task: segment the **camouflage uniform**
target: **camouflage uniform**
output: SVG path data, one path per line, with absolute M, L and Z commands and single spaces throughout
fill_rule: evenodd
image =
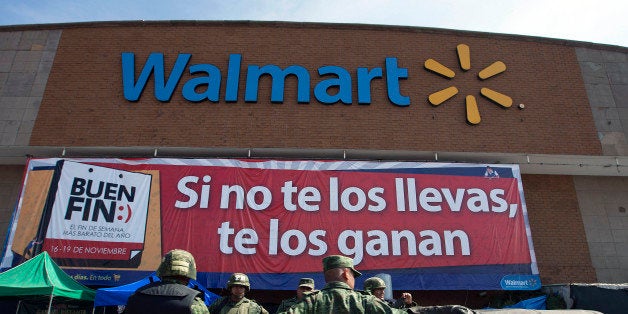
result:
M 408 313 L 405 311 L 392 308 L 378 298 L 370 294 L 356 291 L 348 284 L 342 281 L 332 281 L 327 283 L 323 289 L 306 295 L 303 300 L 293 306 L 284 313 L 296 314 L 297 313 L 319 313 L 348 314 L 367 313 L 371 314 L 382 313 L 388 314 L 395 313 Z M 328 256 L 323 259 L 323 267 L 324 273 L 331 269 L 342 268 L 347 268 L 352 271 L 354 279 L 362 274 L 353 268 L 353 260 L 349 257 L 337 255 Z
M 132 314 L 137 313 L 177 313 L 210 314 L 202 298 L 202 292 L 190 288 L 185 285 L 179 277 L 185 277 L 191 279 L 196 279 L 196 268 L 193 256 L 189 252 L 182 250 L 172 250 L 165 255 L 157 271 L 157 275 L 160 277 L 161 281 L 148 284 L 138 289 L 128 300 L 124 313 Z
M 269 312 L 256 302 L 245 297 L 236 302 L 231 300 L 231 296 L 223 297 L 217 300 L 209 306 L 209 312 L 213 314 L 269 314 Z M 231 286 L 241 286 L 245 287 L 247 293 L 250 289 L 250 283 L 247 275 L 242 273 L 233 273 L 227 283 L 226 287 L 231 294 Z
M 304 296 L 305 295 L 310 293 L 314 290 L 315 286 L 314 279 L 310 278 L 301 278 L 299 282 L 299 285 L 297 289 L 297 294 L 299 293 L 299 289 L 302 289 L 302 287 L 308 288 L 312 291 L 303 291 Z M 299 302 L 300 301 L 298 297 L 298 296 L 283 300 L 277 310 L 276 313 L 283 312 L 287 311 L 291 306 Z
M 191 311 L 191 314 L 210 314 L 210 313 L 207 306 L 204 302 L 200 297 L 195 297 L 194 301 L 190 307 Z
M 252 314 L 256 313 L 269 314 L 269 312 L 260 305 L 253 300 L 247 299 L 249 298 L 244 298 L 237 302 L 231 301 L 229 297 L 222 297 L 211 304 L 208 308 L 210 313 L 215 314 Z
M 386 289 L 387 287 L 383 279 L 376 277 L 372 277 L 365 280 L 364 285 L 364 291 L 373 294 L 373 290 L 378 289 Z M 419 305 L 413 301 L 409 304 L 406 304 L 404 299 L 401 298 L 396 300 L 388 300 L 384 299 L 383 301 L 387 303 L 391 307 L 399 309 L 404 309 L 413 307 Z
M 276 314 L 283 312 L 286 312 L 290 307 L 294 305 L 300 301 L 297 297 L 293 297 L 291 298 L 282 300 L 281 304 L 279 306 L 276 311 Z
M 284 313 L 289 313 L 293 314 L 300 313 L 332 313 L 336 314 L 373 313 L 408 313 L 399 309 L 392 308 L 381 300 L 372 295 L 352 290 L 350 286 L 343 282 L 329 282 L 322 290 L 309 294 L 304 297 L 303 301 L 293 306 Z

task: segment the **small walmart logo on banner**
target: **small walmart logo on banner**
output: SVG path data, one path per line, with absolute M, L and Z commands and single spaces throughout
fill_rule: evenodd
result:
M 540 279 L 538 275 L 505 275 L 501 280 L 500 284 L 503 290 L 537 290 L 541 288 L 541 283 Z
M 481 123 L 481 118 L 476 99 L 473 95 L 466 95 L 466 116 L 469 123 L 475 125 Z M 437 106 L 459 93 L 455 86 L 451 86 L 429 95 L 428 100 L 432 105 Z M 512 104 L 512 99 L 508 96 L 485 87 L 480 90 L 481 94 L 504 108 L 509 108 Z M 426 69 L 449 79 L 455 78 L 455 72 L 433 59 L 427 59 L 424 65 Z M 502 61 L 497 61 L 480 71 L 478 74 L 479 79 L 484 80 L 488 79 L 501 73 L 506 70 L 506 66 Z M 470 51 L 469 46 L 462 44 L 458 44 L 457 50 L 460 66 L 463 71 L 467 71 L 471 69 Z

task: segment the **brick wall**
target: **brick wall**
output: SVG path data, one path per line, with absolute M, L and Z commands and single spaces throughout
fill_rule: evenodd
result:
M 391 27 L 256 23 L 160 23 L 140 25 L 70 27 L 63 29 L 57 52 L 30 140 L 30 145 L 71 146 L 134 146 L 328 148 L 435 151 L 602 155 L 602 150 L 574 48 L 559 41 L 538 41 L 515 36 L 499 36 L 475 33 Z M 601 261 L 590 258 L 585 228 L 579 209 L 588 196 L 579 200 L 572 176 L 524 175 L 523 182 L 538 264 L 543 284 L 596 281 L 596 267 Z M 211 63 L 223 70 L 220 98 L 224 100 L 225 78 L 229 54 L 238 53 L 243 56 L 238 103 L 189 102 L 181 97 L 181 87 L 191 76 L 185 73 L 170 103 L 160 103 L 153 98 L 152 79 L 139 102 L 132 103 L 123 99 L 120 53 L 135 52 L 140 67 L 150 52 L 164 52 L 168 73 L 179 52 L 192 54 L 191 63 Z M 315 70 L 324 65 L 342 66 L 353 75 L 353 104 L 323 105 L 313 98 L 310 104 L 296 104 L 296 79 L 287 79 L 284 104 L 270 104 L 270 79 L 261 79 L 258 103 L 244 103 L 246 66 L 250 64 L 288 66 L 297 63 L 310 71 L 313 86 L 321 80 Z M 385 57 L 396 57 L 400 67 L 408 68 L 409 78 L 400 82 L 402 94 L 410 97 L 412 104 L 405 108 L 391 105 L 385 92 L 385 79 L 373 80 L 371 105 L 357 105 L 355 74 L 356 67 L 384 67 Z M 0 229 L 4 231 L 16 199 L 23 167 L 0 167 L 1 186 Z M 515 105 L 508 109 L 501 108 L 479 95 L 480 87 L 488 87 L 512 97 Z M 476 96 L 482 118 L 480 125 L 472 126 L 465 123 L 464 95 Z M 427 102 L 428 94 L 453 85 L 461 91 L 458 95 L 436 108 Z M 432 57 L 456 72 L 456 78 L 449 80 L 424 70 L 423 61 Z M 475 78 L 478 71 L 498 59 L 507 65 L 507 71 L 484 82 Z M 459 69 L 455 49 L 460 42 L 470 46 L 472 69 L 465 73 Z M 522 102 L 526 109 L 514 108 Z
M 565 45 L 461 32 L 428 32 L 421 29 L 304 24 L 240 23 L 211 23 L 194 25 L 173 23 L 169 25 L 70 28 L 64 29 L 30 145 L 96 146 L 259 147 L 298 148 L 328 148 L 436 151 L 465 151 L 599 155 L 601 151 L 574 49 Z M 135 52 L 137 73 L 151 52 L 163 52 L 168 73 L 180 52 L 193 54 L 189 64 L 212 63 L 222 70 L 221 100 L 217 103 L 207 101 L 192 103 L 182 98 L 181 89 L 190 76 L 186 70 L 170 102 L 160 104 L 153 95 L 152 79 L 138 102 L 132 103 L 123 98 L 121 72 L 121 52 Z M 251 65 L 274 64 L 282 68 L 297 64 L 309 69 L 312 89 L 321 79 L 316 72 L 320 66 L 339 65 L 353 74 L 352 88 L 353 104 L 322 105 L 312 96 L 310 104 L 297 104 L 296 99 L 296 78 L 287 78 L 284 104 L 270 104 L 270 77 L 261 78 L 258 103 L 243 102 L 247 67 Z M 409 78 L 401 81 L 401 93 L 411 99 L 411 106 L 401 107 L 391 104 L 386 94 L 386 79 L 375 79 L 372 84 L 372 105 L 358 105 L 355 72 L 358 67 L 385 68 L 385 57 L 397 57 L 399 67 L 408 68 Z M 228 58 L 231 53 L 243 54 L 238 103 L 225 103 L 224 96 Z M 488 87 L 512 97 L 514 106 L 505 110 L 478 94 L 481 87 Z M 464 101 L 465 95 L 475 95 L 483 122 L 472 127 L 466 123 Z M 455 71 L 458 75 L 451 81 L 424 69 L 423 62 L 431 57 Z M 450 86 L 457 86 L 459 94 L 436 108 L 427 102 L 429 94 Z M 508 66 L 504 73 L 483 82 L 477 78 L 478 71 L 499 60 Z M 456 44 L 470 45 L 472 70 L 464 73 L 457 64 Z M 525 110 L 515 108 L 520 103 L 525 104 Z
M 592 264 L 582 219 L 580 214 L 573 176 L 525 175 L 522 177 L 531 231 L 541 279 L 544 285 L 552 284 L 582 282 L 596 282 L 596 274 Z

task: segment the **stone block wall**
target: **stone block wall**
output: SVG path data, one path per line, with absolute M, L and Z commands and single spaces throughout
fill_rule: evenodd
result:
M 579 176 L 574 178 L 580 211 L 582 218 L 593 266 L 596 272 L 598 282 L 609 283 L 628 283 L 628 177 L 607 177 Z
M 628 283 L 628 177 L 598 177 L 576 176 L 574 180 L 577 193 L 580 211 L 584 225 L 592 262 L 596 272 L 598 282 L 611 283 Z M 605 50 L 580 47 L 576 51 L 596 127 L 604 155 L 615 156 L 628 156 L 628 54 L 624 51 Z
M 576 53 L 581 69 L 595 123 L 602 146 L 603 154 L 613 156 L 619 155 L 624 156 L 628 155 L 628 53 L 624 52 L 592 49 L 588 48 L 576 48 Z
M 36 31 L 26 31 L 0 32 L 0 146 L 24 146 L 29 144 L 31 134 L 44 93 L 49 74 L 52 66 L 61 34 L 61 30 L 40 30 Z

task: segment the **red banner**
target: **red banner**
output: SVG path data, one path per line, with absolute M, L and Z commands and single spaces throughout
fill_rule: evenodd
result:
M 474 280 L 494 282 L 465 285 L 471 288 L 494 286 L 508 276 L 518 275 L 538 277 L 526 215 L 525 205 L 518 167 L 507 165 L 491 168 L 484 165 L 409 163 L 282 161 L 196 160 L 157 159 L 139 160 L 90 159 L 69 160 L 32 160 L 24 189 L 23 216 L 40 217 L 37 235 L 14 234 L 14 249 L 43 242 L 42 248 L 64 266 L 152 270 L 165 252 L 177 248 L 189 250 L 195 256 L 199 273 L 207 275 L 209 285 L 216 281 L 210 277 L 237 272 L 248 272 L 255 278 L 279 274 L 295 276 L 320 272 L 320 261 L 325 255 L 340 254 L 352 257 L 357 268 L 366 272 L 411 273 L 417 281 L 439 274 L 461 273 L 473 276 Z M 29 176 L 40 178 L 44 172 L 50 172 L 49 189 L 29 187 Z M 49 194 L 43 211 L 32 210 L 32 193 Z M 446 283 L 436 288 L 449 288 Z
M 202 270 L 213 272 L 233 272 L 245 268 L 257 273 L 272 272 L 306 272 L 319 268 L 320 258 L 311 257 L 332 254 L 350 255 L 362 269 L 379 269 L 384 260 L 388 268 L 408 268 L 471 265 L 531 263 L 517 183 L 514 178 L 486 179 L 482 177 L 457 177 L 438 175 L 406 175 L 368 172 L 268 170 L 216 167 L 210 168 L 195 167 L 183 169 L 170 168 L 162 172 L 162 180 L 171 184 L 162 185 L 162 225 L 164 230 L 182 230 L 162 239 L 165 248 L 188 247 L 193 239 L 194 251 L 198 256 L 198 263 Z

